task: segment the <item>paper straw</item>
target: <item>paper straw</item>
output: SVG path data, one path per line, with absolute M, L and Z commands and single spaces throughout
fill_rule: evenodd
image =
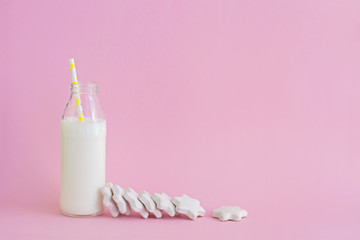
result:
M 75 93 L 76 99 L 76 105 L 78 117 L 78 119 L 80 122 L 84 121 L 84 117 L 81 104 L 80 94 L 79 90 L 77 86 L 78 82 L 77 81 L 77 77 L 76 72 L 74 59 L 72 57 L 69 62 L 70 62 L 70 69 L 72 78 L 72 82 L 75 88 L 76 95 Z

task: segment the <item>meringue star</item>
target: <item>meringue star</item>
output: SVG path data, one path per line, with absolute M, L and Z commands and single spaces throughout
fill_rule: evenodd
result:
M 143 218 L 148 218 L 149 214 L 149 213 L 145 208 L 143 204 L 139 201 L 137 192 L 135 192 L 132 188 L 128 188 L 124 190 L 124 194 L 123 197 L 127 200 L 131 207 L 134 211 L 139 213 Z
M 129 204 L 123 197 L 124 191 L 123 187 L 122 189 L 119 185 L 113 185 L 112 189 L 113 193 L 113 195 L 112 197 L 114 201 L 117 205 L 120 213 L 123 214 L 127 215 L 125 216 L 130 216 L 131 212 L 131 209 Z
M 141 202 L 142 202 L 148 212 L 153 213 L 156 217 L 157 218 L 161 218 L 162 216 L 162 214 L 160 210 L 156 208 L 155 202 L 153 200 L 148 192 L 144 191 L 143 191 L 139 193 L 138 197 Z
M 119 215 L 119 211 L 115 203 L 112 198 L 112 189 L 111 191 L 112 184 L 110 183 L 108 183 L 100 189 L 101 194 L 102 192 L 103 198 L 103 205 L 108 208 L 112 216 L 112 217 L 116 217 Z
M 212 216 L 221 220 L 222 221 L 226 221 L 230 220 L 237 221 L 241 220 L 241 218 L 245 217 L 248 215 L 247 211 L 236 206 L 222 206 L 212 211 Z
M 192 198 L 185 194 L 184 194 L 180 197 L 175 197 L 171 200 L 172 202 L 176 207 L 176 212 L 181 213 L 187 215 L 190 219 L 194 220 L 199 216 L 204 216 L 206 211 L 205 210 L 205 209 L 200 206 L 200 201 Z
M 154 201 L 156 204 L 158 209 L 163 210 L 170 216 L 173 217 L 175 216 L 175 208 L 173 204 L 170 200 L 171 198 L 167 195 L 164 193 L 158 194 L 160 193 L 153 193 L 151 197 Z

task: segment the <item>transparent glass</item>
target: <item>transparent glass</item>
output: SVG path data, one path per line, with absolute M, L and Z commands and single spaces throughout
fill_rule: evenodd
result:
M 95 216 L 103 212 L 102 199 L 100 189 L 105 183 L 105 161 L 106 139 L 106 122 L 103 110 L 97 95 L 98 86 L 94 83 L 71 85 L 71 94 L 63 113 L 61 120 L 61 184 L 60 207 L 62 211 L 65 215 L 77 217 L 90 216 Z M 83 121 L 79 121 L 77 101 L 79 95 L 81 100 L 80 103 L 83 115 Z
M 104 113 L 97 94 L 98 92 L 98 87 L 96 83 L 85 83 L 83 84 L 71 84 L 71 92 L 70 97 L 66 105 L 62 116 L 62 120 L 72 118 L 77 118 L 77 110 L 76 103 L 77 93 L 80 92 L 81 105 L 85 119 L 105 119 Z

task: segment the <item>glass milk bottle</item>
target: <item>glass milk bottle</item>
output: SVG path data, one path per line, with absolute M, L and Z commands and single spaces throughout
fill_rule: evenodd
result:
M 106 123 L 103 111 L 97 95 L 98 89 L 95 83 L 89 84 L 72 84 L 70 98 L 67 103 L 64 110 L 61 121 L 61 187 L 60 206 L 63 213 L 70 216 L 93 216 L 103 213 L 102 197 L 99 189 L 105 184 L 105 157 L 106 135 Z M 78 116 L 78 104 L 82 109 L 82 114 Z

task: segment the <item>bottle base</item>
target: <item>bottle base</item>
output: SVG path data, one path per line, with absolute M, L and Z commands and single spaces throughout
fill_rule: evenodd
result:
M 68 213 L 62 210 L 60 211 L 66 216 L 79 218 L 86 217 L 90 217 L 97 216 L 103 213 L 104 212 L 103 210 L 99 212 L 93 214 L 81 215 L 74 214 Z

